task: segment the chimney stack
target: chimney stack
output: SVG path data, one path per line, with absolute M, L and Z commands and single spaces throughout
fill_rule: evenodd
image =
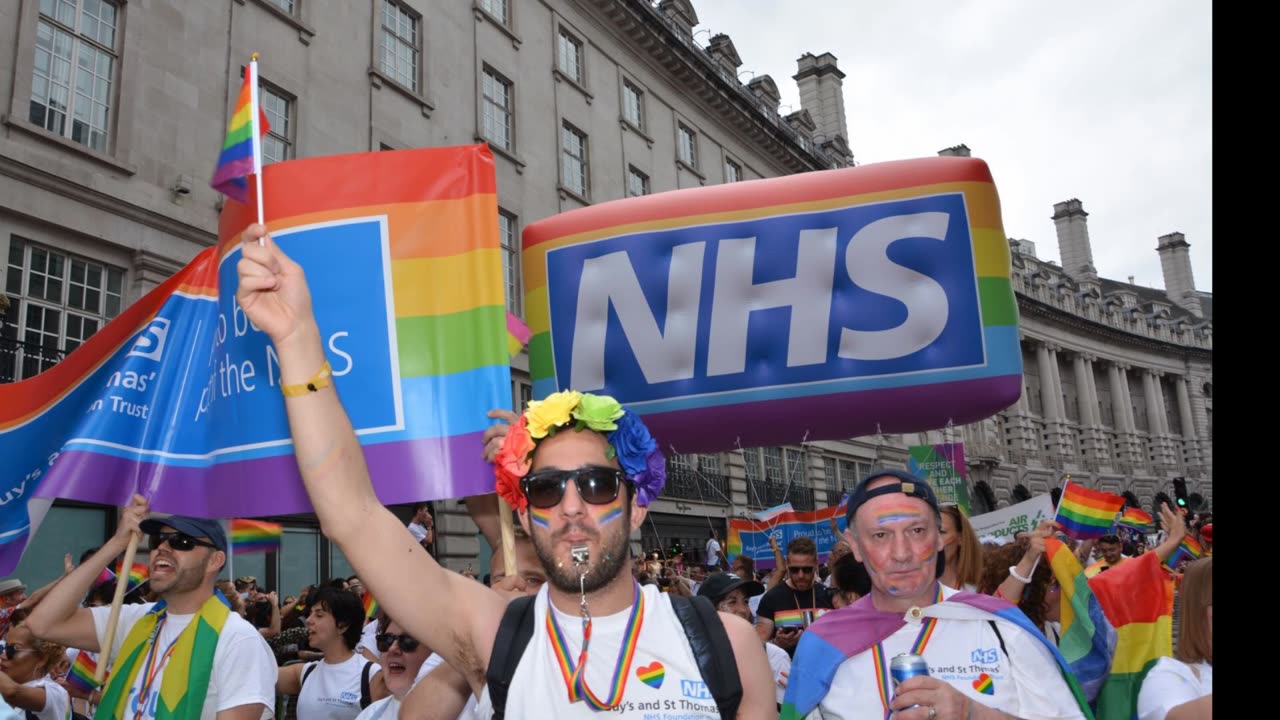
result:
M 1170 300 L 1189 311 L 1197 317 L 1203 317 L 1203 311 L 1199 297 L 1196 292 L 1189 254 L 1189 247 L 1182 232 L 1173 232 L 1159 238 L 1157 250 L 1161 258 L 1165 289 Z
M 1084 211 L 1080 199 L 1073 199 L 1055 204 L 1052 218 L 1055 223 L 1063 271 L 1074 280 L 1097 280 L 1097 274 L 1093 261 L 1087 226 L 1088 213 Z
M 828 52 L 818 56 L 807 52 L 798 59 L 798 72 L 793 78 L 798 83 L 802 108 L 808 111 L 817 126 L 816 133 L 823 136 L 822 143 L 834 141 L 836 137 L 842 138 L 847 147 L 848 137 L 842 87 L 842 81 L 845 75 L 837 66 L 837 58 Z
M 747 88 L 759 101 L 776 114 L 780 104 L 780 93 L 776 84 L 768 74 L 756 76 L 747 83 Z
M 971 157 L 971 150 L 966 144 L 960 144 L 942 150 L 938 152 L 938 156 Z
M 738 70 L 742 63 L 741 59 L 732 41 L 728 35 L 722 33 L 712 36 L 708 48 L 708 52 L 722 68 L 722 73 L 727 71 L 728 75 L 736 82 Z

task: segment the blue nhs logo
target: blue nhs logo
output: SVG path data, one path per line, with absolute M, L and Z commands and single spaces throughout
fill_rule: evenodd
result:
M 557 385 L 586 392 L 604 390 L 630 403 L 841 380 L 902 375 L 984 365 L 986 357 L 971 236 L 963 194 L 940 195 L 615 236 L 550 250 L 546 255 L 551 335 Z
M 684 697 L 697 700 L 709 700 L 714 699 L 704 681 L 685 680 L 681 680 L 681 692 Z

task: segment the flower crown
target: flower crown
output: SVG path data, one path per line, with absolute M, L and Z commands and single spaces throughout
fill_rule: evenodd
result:
M 646 506 L 659 495 L 666 481 L 665 458 L 643 422 L 636 413 L 625 410 L 613 397 L 570 391 L 553 393 L 542 401 L 530 401 L 526 410 L 508 432 L 495 458 L 496 492 L 514 508 L 522 510 L 528 506 L 520 481 L 530 472 L 533 453 L 540 441 L 563 429 L 589 429 L 603 434 L 609 445 L 606 457 L 616 457 L 628 480 L 635 487 L 637 505 Z

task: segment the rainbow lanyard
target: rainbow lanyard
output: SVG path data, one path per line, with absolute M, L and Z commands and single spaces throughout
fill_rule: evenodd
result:
M 881 701 L 885 711 L 885 720 L 889 720 L 891 714 L 890 707 L 890 697 L 892 689 L 892 680 L 882 643 L 877 643 L 872 650 L 877 682 Z M 931 638 L 937 622 L 937 618 L 924 618 L 921 629 L 911 648 L 911 653 L 921 655 Z M 942 586 L 939 582 L 934 604 L 943 601 Z
M 153 631 L 153 635 L 151 640 L 152 646 L 148 656 L 146 665 L 142 671 L 143 683 L 140 688 L 138 698 L 138 704 L 134 720 L 140 720 L 147 704 L 147 696 L 159 673 L 173 654 L 179 639 L 174 639 L 157 661 L 158 638 L 167 617 L 162 617 Z
M 569 702 L 585 701 L 593 710 L 611 710 L 617 707 L 621 702 L 638 642 L 644 614 L 644 598 L 636 583 L 631 615 L 628 619 L 607 702 L 600 700 L 588 686 L 585 676 L 588 648 L 592 631 L 592 620 L 584 616 L 582 650 L 576 664 L 571 660 L 563 632 L 556 620 L 553 607 L 548 607 L 546 627 L 568 691 Z

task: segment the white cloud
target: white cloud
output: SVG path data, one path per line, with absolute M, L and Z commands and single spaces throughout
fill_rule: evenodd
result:
M 860 163 L 935 155 L 941 148 L 964 143 L 989 163 L 1001 195 L 1006 234 L 1035 241 L 1040 258 L 1059 259 L 1051 215 L 1054 203 L 1078 197 L 1088 212 L 1095 266 L 1105 277 L 1163 287 L 1156 238 L 1174 230 L 1187 234 L 1198 289 L 1212 290 L 1211 6 L 1199 0 L 1168 0 L 1157 3 L 1118 3 L 1090 0 L 1067 4 L 928 0 L 900 3 L 734 0 L 694 0 L 701 22 L 696 36 L 703 45 L 716 32 L 730 35 L 742 59 L 742 79 L 770 73 L 782 92 L 782 105 L 801 108 L 795 83 L 796 59 L 805 52 L 833 52 L 845 74 L 844 92 L 850 144 Z

